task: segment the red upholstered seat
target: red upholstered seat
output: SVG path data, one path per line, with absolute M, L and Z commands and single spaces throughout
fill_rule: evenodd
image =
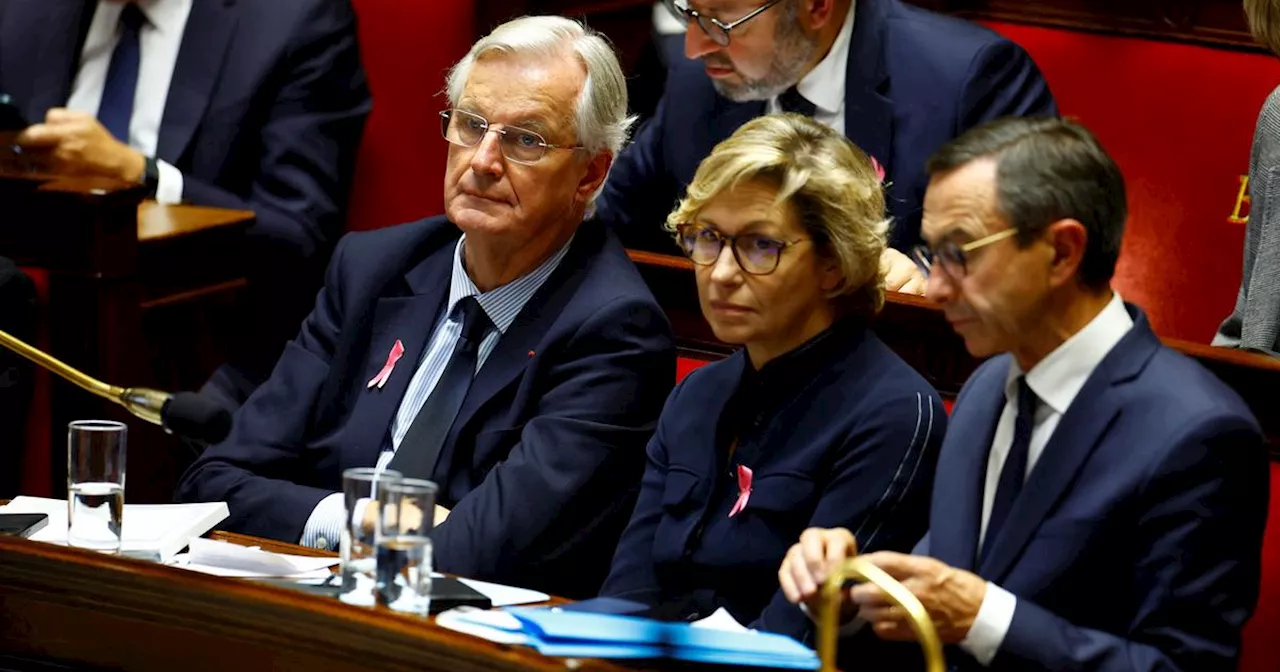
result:
M 354 0 L 363 61 L 374 101 L 361 146 L 348 215 L 348 226 L 353 229 L 377 228 L 440 214 L 443 210 L 443 181 L 446 143 L 441 136 L 438 112 L 448 107 L 443 81 L 449 67 L 467 53 L 474 36 L 474 2 L 467 0 L 452 2 L 424 2 L 420 0 Z

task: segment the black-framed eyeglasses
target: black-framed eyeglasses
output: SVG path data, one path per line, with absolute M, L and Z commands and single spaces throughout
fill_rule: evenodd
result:
M 704 266 L 716 264 L 726 243 L 730 245 L 736 262 L 744 272 L 754 275 L 767 275 L 776 270 L 784 250 L 808 239 L 785 241 L 758 234 L 725 235 L 712 228 L 695 224 L 687 224 L 677 227 L 677 243 L 693 263 Z
M 703 15 L 689 6 L 687 0 L 663 0 L 666 7 L 677 19 L 687 26 L 693 20 L 709 38 L 718 45 L 724 47 L 730 45 L 730 31 L 778 4 L 782 0 L 770 0 L 738 19 L 727 23 L 713 17 Z
M 479 144 L 485 135 L 491 131 L 499 134 L 501 154 L 508 160 L 523 164 L 532 164 L 544 157 L 548 149 L 580 150 L 585 148 L 579 145 L 557 145 L 548 143 L 542 135 L 534 131 L 512 126 L 505 126 L 501 128 L 492 128 L 489 122 L 480 115 L 456 109 L 451 109 L 440 112 L 442 133 L 445 139 L 453 144 L 466 147 L 473 147 Z
M 951 241 L 944 241 L 934 248 L 919 244 L 913 248 L 911 257 L 927 279 L 930 275 L 935 266 L 939 267 L 948 275 L 957 281 L 967 275 L 967 263 L 969 253 L 1010 237 L 1017 233 L 1017 229 L 1010 228 L 961 245 Z

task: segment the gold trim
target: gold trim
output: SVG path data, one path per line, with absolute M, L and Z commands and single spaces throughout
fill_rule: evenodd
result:
M 823 672 L 837 672 L 835 659 L 838 630 L 838 619 L 844 585 L 850 578 L 874 584 L 887 594 L 894 603 L 906 610 L 911 627 L 920 643 L 926 663 L 926 672 L 944 672 L 945 663 L 942 646 L 932 621 L 923 605 L 909 590 L 883 570 L 859 556 L 846 561 L 835 570 L 822 587 L 822 604 L 818 636 L 819 649 Z

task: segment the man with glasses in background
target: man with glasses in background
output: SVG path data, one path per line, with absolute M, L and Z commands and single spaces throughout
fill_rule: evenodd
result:
M 958 397 L 937 465 L 928 533 L 911 555 L 883 552 L 863 556 L 910 588 L 933 617 L 954 669 L 1147 671 L 1168 670 L 1235 672 L 1240 650 L 1240 634 L 1258 599 L 1262 537 L 1268 502 L 1267 453 L 1257 422 L 1238 395 L 1198 364 L 1162 346 L 1139 307 L 1124 303 L 1110 285 L 1120 250 L 1126 214 L 1125 189 L 1120 170 L 1085 127 L 1059 119 L 1013 119 L 978 127 L 945 146 L 928 164 L 931 179 L 924 207 L 924 246 L 916 255 L 928 276 L 928 290 L 975 357 L 991 357 L 969 379 Z M 790 552 L 778 575 L 788 599 L 813 606 L 831 563 L 858 553 L 849 531 L 810 529 Z M 859 585 L 846 593 L 850 624 L 887 640 L 912 640 L 907 619 L 875 586 Z M 869 639 L 842 647 L 850 659 L 871 658 L 883 650 Z
M 615 54 L 604 39 L 567 18 L 533 17 L 508 22 L 480 40 L 448 75 L 449 109 L 439 116 L 449 148 L 445 185 L 446 215 L 388 229 L 348 235 L 340 244 L 314 310 L 268 380 L 240 410 L 229 440 L 208 450 L 181 480 L 181 501 L 228 501 L 227 529 L 324 548 L 336 547 L 345 514 L 340 487 L 344 468 L 377 466 L 439 483 L 440 522 L 432 534 L 437 569 L 578 598 L 596 594 L 635 500 L 649 436 L 676 373 L 670 325 L 614 235 L 597 222 L 582 223 L 629 128 L 625 81 Z
M 890 290 L 922 292 L 923 280 L 904 253 L 919 241 L 920 215 L 926 181 L 923 163 L 937 148 L 969 127 L 1002 116 L 1057 114 L 1055 101 L 1035 64 L 1019 46 L 980 26 L 889 0 L 663 0 L 671 14 L 684 24 L 684 61 L 672 64 L 658 109 L 616 163 L 601 195 L 599 217 L 616 228 L 627 246 L 676 254 L 677 250 L 661 226 L 668 211 L 683 194 L 702 158 L 746 121 L 766 113 L 793 112 L 804 114 L 844 134 L 883 167 L 889 213 L 894 221 L 885 262 Z

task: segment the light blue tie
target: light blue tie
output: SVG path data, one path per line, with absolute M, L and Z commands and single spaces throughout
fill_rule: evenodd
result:
M 146 19 L 136 4 L 130 2 L 124 6 L 120 16 L 121 36 L 111 58 L 97 116 L 105 128 L 116 138 L 125 144 L 129 143 L 129 129 L 139 76 L 140 56 L 139 32 Z

